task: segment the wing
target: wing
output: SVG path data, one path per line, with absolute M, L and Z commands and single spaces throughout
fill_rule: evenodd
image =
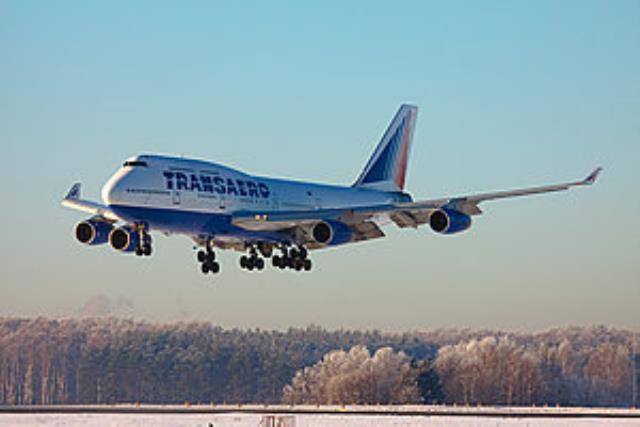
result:
M 96 202 L 81 199 L 81 183 L 75 183 L 71 188 L 65 197 L 62 202 L 62 206 L 91 214 L 100 217 L 109 222 L 117 222 L 119 219 L 108 207 Z
M 602 167 L 598 167 L 582 180 L 558 184 L 495 192 L 477 194 L 458 197 L 429 200 L 401 204 L 397 205 L 399 209 L 407 213 L 419 213 L 422 211 L 429 211 L 443 207 L 447 207 L 469 215 L 480 215 L 482 212 L 478 205 L 485 201 L 547 193 L 569 190 L 570 188 L 580 186 L 589 186 L 594 184 L 602 170 Z
M 354 233 L 356 242 L 385 236 L 380 226 L 392 222 L 401 228 L 410 227 L 414 228 L 429 222 L 429 218 L 434 209 L 449 208 L 470 215 L 478 215 L 482 213 L 479 204 L 486 201 L 568 190 L 573 187 L 593 185 L 603 168 L 598 167 L 583 180 L 558 184 L 448 198 L 382 205 L 355 207 L 347 209 L 324 209 L 304 211 L 286 211 L 271 213 L 265 213 L 247 212 L 234 214 L 232 222 L 236 225 L 249 230 L 267 230 L 271 231 L 286 230 L 294 232 L 296 228 L 301 228 L 321 220 L 334 220 L 342 222 L 350 227 Z
M 272 213 L 239 212 L 233 215 L 232 223 L 244 229 L 255 231 L 288 231 L 292 235 L 301 235 L 295 230 L 303 230 L 305 226 L 314 224 L 322 220 L 333 220 L 341 222 L 350 227 L 354 237 L 353 241 L 360 241 L 383 237 L 386 235 L 380 228 L 381 223 L 375 214 L 383 214 L 393 208 L 393 204 L 374 206 L 358 207 L 350 209 L 323 209 L 304 211 L 283 211 Z

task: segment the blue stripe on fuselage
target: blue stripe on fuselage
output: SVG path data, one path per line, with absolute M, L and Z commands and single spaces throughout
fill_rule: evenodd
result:
M 252 231 L 241 228 L 231 223 L 231 215 L 200 212 L 177 209 L 155 208 L 120 205 L 109 205 L 114 213 L 129 223 L 144 223 L 152 230 L 191 235 L 230 236 L 250 240 L 265 240 L 277 242 L 286 242 L 290 240 L 285 234 L 271 231 Z

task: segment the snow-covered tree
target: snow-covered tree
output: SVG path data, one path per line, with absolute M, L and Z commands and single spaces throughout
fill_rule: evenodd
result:
M 380 348 L 372 356 L 365 346 L 355 346 L 348 352 L 338 350 L 327 353 L 320 362 L 297 372 L 290 385 L 285 386 L 283 393 L 283 402 L 288 403 L 336 404 L 370 404 L 417 403 L 420 399 L 416 382 L 418 371 L 413 367 L 409 358 L 403 352 L 395 352 L 389 347 Z

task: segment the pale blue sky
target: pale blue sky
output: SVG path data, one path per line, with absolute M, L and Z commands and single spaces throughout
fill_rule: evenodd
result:
M 0 143 L 3 149 L 0 308 L 0 315 L 67 315 L 76 313 L 90 296 L 101 295 L 132 300 L 136 316 L 152 320 L 208 320 L 227 326 L 282 328 L 316 323 L 330 327 L 374 327 L 389 330 L 442 327 L 535 329 L 559 325 L 600 323 L 640 328 L 640 204 L 638 197 L 640 146 L 640 1 L 360 2 L 168 2 L 0 1 Z M 470 231 L 458 236 L 438 236 L 426 228 L 416 231 L 387 229 L 389 239 L 328 250 L 314 256 L 317 267 L 312 274 L 272 271 L 252 275 L 237 268 L 237 253 L 222 254 L 222 276 L 202 277 L 187 238 L 156 236 L 156 252 L 150 260 L 117 254 L 106 247 L 86 248 L 73 241 L 72 228 L 84 216 L 61 208 L 58 202 L 73 181 L 82 180 L 87 197 L 98 198 L 101 186 L 127 156 L 142 152 L 194 155 L 256 173 L 347 184 L 357 176 L 398 105 L 408 101 L 420 107 L 406 187 L 416 199 L 580 179 L 599 163 L 606 168 L 597 186 L 558 195 L 488 203 Z

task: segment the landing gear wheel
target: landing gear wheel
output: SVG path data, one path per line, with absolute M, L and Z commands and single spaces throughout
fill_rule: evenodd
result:
M 142 256 L 143 254 L 143 249 L 139 246 L 137 246 L 135 250 L 136 257 L 137 256 Z
M 150 244 L 145 244 L 143 247 L 143 255 L 148 256 L 150 256 L 152 253 L 152 248 Z
M 202 263 L 206 261 L 207 256 L 206 252 L 202 250 L 199 250 L 197 253 L 197 258 L 198 262 Z
M 255 260 L 255 264 L 258 270 L 263 270 L 264 268 L 264 261 L 262 258 L 258 258 Z
M 310 271 L 312 267 L 312 265 L 311 260 L 307 259 L 304 259 L 303 263 L 303 267 L 305 271 Z
M 208 274 L 210 270 L 210 267 L 208 263 L 202 263 L 201 268 L 202 273 L 204 274 Z
M 220 270 L 220 266 L 218 262 L 213 262 L 210 267 L 211 271 L 213 274 L 217 274 Z

